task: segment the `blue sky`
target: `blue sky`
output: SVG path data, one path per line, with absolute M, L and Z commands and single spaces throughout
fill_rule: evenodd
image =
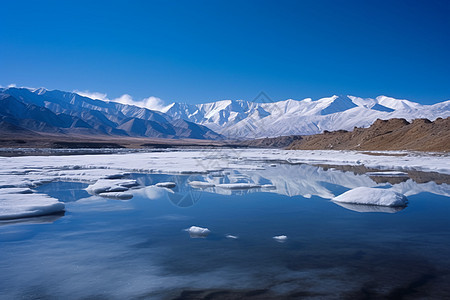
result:
M 450 99 L 450 1 L 359 1 L 229 1 L 59 1 L 0 1 L 2 15 L 0 19 L 0 85 L 16 84 L 22 86 L 107 93 L 110 99 L 128 93 L 136 100 L 155 95 L 167 102 L 175 101 L 197 103 L 225 99 L 239 99 L 252 100 L 260 91 L 264 91 L 274 100 L 313 98 L 349 94 L 364 97 L 374 97 L 382 94 L 428 104 Z

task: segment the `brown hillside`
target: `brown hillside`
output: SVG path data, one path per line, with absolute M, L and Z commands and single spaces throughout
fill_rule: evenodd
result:
M 239 143 L 239 145 L 244 146 L 259 148 L 283 148 L 287 147 L 293 143 L 295 141 L 301 140 L 302 138 L 301 136 L 297 135 L 294 135 L 290 136 L 283 136 L 271 138 L 263 138 L 251 140 L 247 140 Z
M 410 123 L 404 119 L 377 120 L 368 128 L 356 128 L 351 132 L 341 130 L 333 132 L 323 132 L 325 133 L 309 136 L 303 136 L 303 140 L 298 140 L 289 145 L 288 149 L 299 150 L 317 150 L 321 149 L 348 150 L 400 150 L 433 151 L 446 152 L 450 151 L 450 117 L 445 119 L 439 118 L 432 122 L 426 119 L 415 119 Z

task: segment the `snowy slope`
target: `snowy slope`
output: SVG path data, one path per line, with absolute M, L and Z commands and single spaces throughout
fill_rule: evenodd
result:
M 315 101 L 309 98 L 300 101 L 291 99 L 283 101 L 268 103 L 258 103 L 239 100 L 225 100 L 214 102 L 194 105 L 178 103 L 173 103 L 161 110 L 169 116 L 180 118 L 203 125 L 229 138 L 247 138 L 272 137 L 286 135 L 306 135 L 319 133 L 325 130 L 331 131 L 340 129 L 351 130 L 355 127 L 368 127 L 377 119 L 403 118 L 410 120 L 417 118 L 426 118 L 433 120 L 439 117 L 450 117 L 450 100 L 432 105 L 424 105 L 406 100 L 402 100 L 384 96 L 380 96 L 376 98 L 362 98 L 351 96 L 335 96 L 324 98 Z
M 39 132 L 80 133 L 89 135 L 104 134 L 145 137 L 174 138 L 218 139 L 222 137 L 204 126 L 192 123 L 188 120 L 169 116 L 163 113 L 131 105 L 127 105 L 114 102 L 107 102 L 86 97 L 74 93 L 55 90 L 20 88 L 0 88 L 0 122 L 23 129 Z
M 325 130 L 332 131 L 341 129 L 351 130 L 355 127 L 368 127 L 377 119 L 405 118 L 409 121 L 418 118 L 426 118 L 434 121 L 437 117 L 450 117 L 450 100 L 432 105 L 423 105 L 411 101 L 383 96 L 372 98 L 363 98 L 351 96 L 334 96 L 313 100 L 309 98 L 300 101 L 291 99 L 282 101 L 261 103 L 239 100 L 225 100 L 200 104 L 173 103 L 158 111 L 151 110 L 135 106 L 92 99 L 74 93 L 55 90 L 16 88 L 0 89 L 4 97 L 10 96 L 28 106 L 27 111 L 13 109 L 14 113 L 0 111 L 0 121 L 7 121 L 13 125 L 22 126 L 24 119 L 29 120 L 31 114 L 46 115 L 37 119 L 30 118 L 34 123 L 25 129 L 45 128 L 49 131 L 54 131 L 60 128 L 74 128 L 107 134 L 138 136 L 203 138 L 210 139 L 222 138 L 217 133 L 232 139 L 243 139 L 292 135 L 307 135 L 319 133 Z

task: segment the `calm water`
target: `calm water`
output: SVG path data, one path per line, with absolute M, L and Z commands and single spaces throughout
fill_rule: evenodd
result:
M 65 215 L 40 218 L 17 223 L 0 223 L 0 299 L 157 299 L 272 298 L 340 298 L 357 299 L 388 298 L 397 299 L 450 298 L 450 198 L 427 192 L 409 196 L 409 204 L 405 209 L 392 213 L 374 212 L 362 213 L 347 209 L 319 196 L 289 196 L 261 190 L 229 192 L 221 195 L 214 190 L 201 190 L 190 188 L 186 183 L 194 176 L 148 175 L 131 174 L 145 187 L 164 180 L 176 181 L 178 185 L 172 193 L 160 188 L 150 187 L 134 191 L 134 197 L 129 201 L 112 200 L 90 195 L 83 190 L 88 184 L 60 182 L 40 186 L 37 190 L 58 198 L 65 202 L 67 211 Z M 210 228 L 211 234 L 205 238 L 192 238 L 183 230 L 193 225 Z M 325 179 L 320 186 L 335 194 L 344 193 L 348 188 Z M 288 235 L 287 242 L 276 242 L 272 237 L 277 235 Z M 238 239 L 225 238 L 227 234 L 237 235 Z

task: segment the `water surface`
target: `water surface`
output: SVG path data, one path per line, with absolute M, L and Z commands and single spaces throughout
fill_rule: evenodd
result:
M 386 211 L 374 210 L 363 213 L 337 205 L 325 197 L 329 194 L 338 195 L 348 190 L 349 174 L 332 169 L 326 176 L 321 168 L 289 166 L 297 185 L 276 183 L 277 190 L 262 189 L 230 191 L 213 188 L 203 190 L 191 188 L 186 182 L 213 175 L 190 175 L 186 176 L 131 174 L 145 188 L 133 191 L 134 197 L 129 201 L 113 200 L 89 195 L 85 190 L 87 183 L 56 182 L 40 186 L 36 190 L 65 201 L 67 210 L 66 214 L 11 223 L 0 223 L 0 299 L 136 299 L 265 298 L 330 298 L 367 299 L 380 297 L 414 299 L 450 297 L 450 220 L 450 198 L 446 196 L 447 186 L 428 183 L 425 188 L 409 181 L 409 187 L 420 192 L 408 196 L 409 204 L 405 209 Z M 191 238 L 185 229 L 193 225 L 210 228 L 211 234 L 205 238 Z M 238 175 L 232 172 L 227 176 L 215 175 L 218 181 L 227 182 L 230 176 L 242 178 L 260 176 L 256 172 Z M 178 186 L 171 191 L 151 186 L 161 181 L 175 181 Z M 279 235 L 285 235 L 289 238 L 282 244 L 272 238 Z M 390 183 L 382 183 L 379 188 L 388 188 Z M 225 235 L 235 235 L 238 239 L 230 239 Z M 361 186 L 367 180 L 361 176 Z

